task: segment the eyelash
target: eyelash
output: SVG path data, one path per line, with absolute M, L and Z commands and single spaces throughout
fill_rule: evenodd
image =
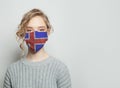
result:
M 39 29 L 40 31 L 44 31 L 46 29 Z M 33 31 L 31 30 L 26 30 L 29 31 Z
M 26 31 L 30 31 L 32 30 L 28 30 Z
M 41 32 L 41 30 L 44 31 L 46 29 L 39 29 Z

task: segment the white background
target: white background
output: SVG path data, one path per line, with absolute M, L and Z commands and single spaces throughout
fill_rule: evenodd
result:
M 45 47 L 48 53 L 56 57 L 65 63 L 68 67 L 71 75 L 72 83 L 73 88 L 120 88 L 120 24 L 120 1 L 118 0 L 18 0 L 0 0 L 0 88 L 2 88 L 3 80 L 7 66 L 16 61 L 19 60 L 21 52 L 20 47 L 19 49 L 19 44 L 17 43 L 15 34 L 17 30 L 17 27 L 21 20 L 24 13 L 25 13 L 33 8 L 38 8 L 44 11 L 47 15 L 52 25 L 53 25 L 54 31 L 49 37 L 49 41 L 47 43 Z

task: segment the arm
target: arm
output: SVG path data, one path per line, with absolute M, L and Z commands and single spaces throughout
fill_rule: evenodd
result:
M 11 84 L 10 75 L 8 67 L 7 70 L 5 74 L 3 85 L 3 88 L 12 88 Z
M 63 65 L 63 67 L 59 69 L 57 80 L 57 88 L 72 88 L 71 79 L 68 67 L 65 65 Z

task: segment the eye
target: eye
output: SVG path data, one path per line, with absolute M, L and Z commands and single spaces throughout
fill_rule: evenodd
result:
M 32 27 L 27 27 L 26 30 L 26 32 L 32 32 L 33 31 Z
M 33 30 L 27 30 L 27 32 L 31 32 Z
M 39 31 L 45 31 L 45 29 L 39 29 Z

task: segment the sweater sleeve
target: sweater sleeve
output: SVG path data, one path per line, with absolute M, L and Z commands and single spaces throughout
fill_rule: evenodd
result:
M 71 79 L 71 78 L 68 67 L 65 65 L 63 65 L 59 70 L 57 80 L 57 88 L 72 88 Z
M 8 67 L 4 77 L 3 88 L 12 88 L 11 83 L 10 75 L 9 71 Z

